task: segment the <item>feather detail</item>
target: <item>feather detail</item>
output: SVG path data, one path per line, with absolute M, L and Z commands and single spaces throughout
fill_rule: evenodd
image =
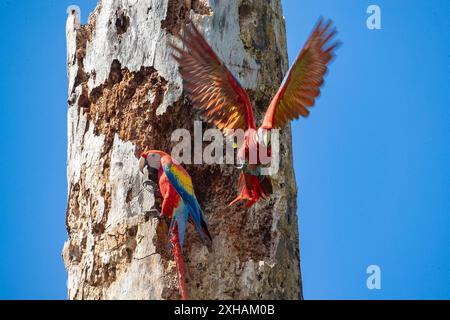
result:
M 291 67 L 280 87 L 270 104 L 264 118 L 262 127 L 266 129 L 276 128 L 280 128 L 286 124 L 290 120 L 296 119 L 300 116 L 306 117 L 310 114 L 308 108 L 315 104 L 315 100 L 320 94 L 320 88 L 324 81 L 324 77 L 327 71 L 327 66 L 334 57 L 334 51 L 340 43 L 332 40 L 337 32 L 335 28 L 331 28 L 332 23 L 329 19 L 325 24 L 323 19 L 320 19 L 300 53 L 295 62 Z
M 206 240 L 205 233 L 203 225 L 206 226 L 205 220 L 201 208 L 195 195 L 191 178 L 183 167 L 173 162 L 170 156 L 167 155 L 161 158 L 161 162 L 163 170 L 172 185 L 181 198 L 188 213 L 189 219 L 195 226 L 200 235 L 202 240 Z M 209 232 L 206 235 L 210 238 Z
M 182 246 L 180 245 L 180 241 L 178 233 L 178 227 L 176 224 L 171 236 L 170 240 L 172 245 L 172 253 L 175 259 L 176 266 L 177 270 L 178 279 L 182 300 L 187 300 L 188 296 L 185 277 L 186 271 L 184 263 L 182 256 Z
M 200 33 L 192 23 L 184 28 L 184 33 L 179 37 L 186 50 L 182 49 L 176 46 L 172 46 L 175 51 L 174 57 L 179 65 L 179 71 L 183 80 L 183 84 L 185 92 L 192 102 L 195 108 L 201 111 L 206 121 L 213 123 L 227 135 L 227 129 L 241 129 L 256 128 L 255 124 L 252 107 L 247 93 L 219 58 Z

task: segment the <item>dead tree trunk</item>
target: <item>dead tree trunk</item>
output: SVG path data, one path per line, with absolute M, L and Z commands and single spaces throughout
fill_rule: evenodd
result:
M 70 11 L 67 22 L 68 73 L 69 81 L 68 138 L 68 200 L 66 224 L 69 237 L 64 247 L 63 256 L 68 275 L 68 293 L 70 299 L 179 299 L 175 265 L 167 246 L 168 222 L 156 218 L 152 212 L 160 209 L 160 195 L 142 189 L 143 178 L 138 171 L 137 160 L 140 152 L 149 148 L 170 151 L 174 143 L 169 140 L 175 128 L 185 128 L 192 132 L 194 120 L 199 118 L 182 94 L 182 82 L 168 45 L 190 17 L 212 46 L 248 91 L 255 106 L 257 121 L 261 117 L 288 67 L 286 48 L 285 26 L 280 0 L 241 0 L 231 1 L 209 0 L 107 0 L 99 2 L 87 25 L 80 25 L 77 9 Z M 238 169 L 224 165 L 187 165 L 186 169 L 193 178 L 197 196 L 207 218 L 214 240 L 210 249 L 204 246 L 192 228 L 188 228 L 184 254 L 187 270 L 187 286 L 192 299 L 298 299 L 302 297 L 299 261 L 296 203 L 296 188 L 293 169 L 290 127 L 285 127 L 281 136 L 281 169 L 274 179 L 274 193 L 270 200 L 262 201 L 249 210 L 240 205 L 230 207 L 226 206 L 237 194 Z

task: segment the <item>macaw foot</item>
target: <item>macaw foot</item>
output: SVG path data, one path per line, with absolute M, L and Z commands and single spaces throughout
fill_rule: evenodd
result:
M 146 217 L 151 218 L 155 218 L 159 220 L 163 220 L 163 217 L 161 216 L 159 211 L 155 209 L 151 209 L 145 212 Z
M 143 187 L 147 190 L 152 192 L 156 189 L 157 185 L 155 182 L 149 179 L 148 179 L 143 182 Z M 153 190 L 149 190 L 149 189 L 153 189 Z
M 257 202 L 257 199 L 251 198 L 249 198 L 245 196 L 240 195 L 237 197 L 227 205 L 230 206 L 231 206 L 238 202 L 243 201 L 245 202 L 245 207 L 248 208 L 252 206 L 253 204 Z
M 247 208 L 252 206 L 254 204 L 260 199 L 263 199 L 269 196 L 272 192 L 272 186 L 271 181 L 269 177 L 262 177 L 242 172 L 241 171 L 239 184 L 241 189 L 240 194 L 228 205 L 230 206 L 240 201 L 245 201 L 245 205 Z

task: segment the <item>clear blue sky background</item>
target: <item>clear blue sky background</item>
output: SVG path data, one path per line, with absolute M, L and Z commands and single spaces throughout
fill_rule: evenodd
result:
M 323 93 L 309 119 L 293 123 L 295 169 L 299 192 L 299 220 L 301 259 L 305 298 L 347 299 L 398 298 L 450 298 L 450 80 L 449 1 L 325 0 L 284 0 L 290 61 L 294 59 L 319 15 L 333 18 L 340 31 L 339 37 L 344 43 L 331 69 Z M 0 298 L 66 298 L 66 276 L 61 257 L 61 250 L 65 239 L 66 177 L 66 127 L 67 93 L 65 39 L 66 8 L 72 1 L 4 1 L 0 1 L 0 111 L 0 135 L 1 139 L 0 178 Z M 382 31 L 371 31 L 366 28 L 366 7 L 373 2 L 382 8 Z M 380 265 L 382 272 L 382 290 L 371 291 L 366 288 L 366 267 L 371 264 Z M 74 2 L 81 7 L 83 22 L 95 5 L 95 0 Z

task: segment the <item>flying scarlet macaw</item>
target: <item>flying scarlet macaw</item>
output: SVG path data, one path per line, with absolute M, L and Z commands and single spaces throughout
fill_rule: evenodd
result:
M 253 163 L 248 163 L 249 150 L 253 152 L 262 148 L 266 148 L 268 156 L 271 156 L 270 139 L 269 130 L 277 128 L 281 128 L 288 122 L 301 116 L 306 117 L 310 114 L 308 108 L 313 106 L 323 84 L 327 66 L 334 56 L 334 51 L 339 43 L 333 40 L 337 32 L 335 28 L 331 28 L 332 21 L 325 22 L 320 19 L 296 60 L 290 69 L 269 106 L 267 110 L 261 127 L 257 129 L 249 96 L 192 23 L 184 28 L 184 33 L 179 37 L 186 49 L 173 46 L 177 54 L 173 56 L 179 64 L 179 70 L 183 80 L 185 91 L 191 100 L 195 108 L 200 110 L 207 121 L 214 124 L 228 136 L 230 129 L 241 129 L 245 130 L 243 143 L 238 152 L 238 158 L 243 164 L 240 176 L 240 195 L 229 204 L 243 200 L 250 206 L 260 199 L 268 196 L 273 192 L 270 177 L 261 175 L 260 170 L 261 163 L 259 158 Z
M 196 228 L 200 234 L 202 240 L 205 240 L 205 234 L 211 241 L 211 236 L 209 232 L 200 206 L 196 198 L 191 178 L 182 166 L 174 162 L 170 155 L 164 152 L 157 150 L 150 150 L 142 153 L 139 162 L 139 169 L 143 174 L 148 175 L 148 169 L 154 169 L 158 170 L 159 185 L 163 201 L 161 211 L 161 215 L 171 219 L 171 223 L 169 229 L 169 236 L 172 246 L 172 252 L 175 258 L 177 269 L 179 283 L 182 299 L 185 300 L 188 298 L 185 280 L 185 269 L 182 257 L 182 253 L 187 222 L 191 222 Z

